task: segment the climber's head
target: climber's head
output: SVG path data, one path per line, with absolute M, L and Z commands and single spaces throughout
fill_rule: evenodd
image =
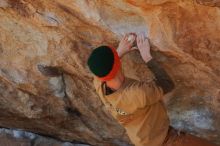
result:
M 106 46 L 101 46 L 93 50 L 88 60 L 88 64 L 89 68 L 93 74 L 97 77 L 102 81 L 105 81 L 110 83 L 113 82 L 119 82 L 124 79 L 124 76 L 121 70 L 121 64 L 120 59 L 116 50 L 113 48 Z

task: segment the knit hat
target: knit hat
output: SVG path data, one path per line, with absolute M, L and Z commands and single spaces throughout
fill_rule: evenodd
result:
M 112 79 L 115 77 L 121 66 L 120 58 L 119 58 L 118 54 L 115 49 L 112 48 L 107 46 L 101 46 L 92 51 L 92 52 L 89 58 L 87 63 L 91 72 L 95 74 L 99 79 L 103 81 L 107 81 Z

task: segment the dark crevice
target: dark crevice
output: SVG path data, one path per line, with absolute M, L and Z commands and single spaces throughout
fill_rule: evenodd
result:
M 65 104 L 64 110 L 71 116 L 69 117 L 78 117 L 82 122 L 90 131 L 94 131 L 94 129 L 91 125 L 89 121 L 87 120 L 86 116 L 82 116 L 82 114 L 77 108 L 73 108 L 72 102 L 71 101 L 67 93 L 65 77 L 65 75 L 73 76 L 73 74 L 67 72 L 60 67 L 52 66 L 50 66 L 38 65 L 38 69 L 44 76 L 51 77 L 56 77 L 61 76 L 63 84 L 64 97 L 63 100 Z M 95 136 L 98 136 L 100 138 L 103 136 L 99 134 Z
M 56 77 L 61 76 L 63 84 L 64 96 L 63 100 L 65 104 L 65 111 L 72 116 L 76 116 L 80 117 L 81 115 L 81 113 L 77 109 L 72 107 L 72 104 L 70 99 L 67 94 L 66 89 L 66 85 L 65 78 L 64 76 L 66 72 L 60 67 L 52 66 L 37 65 L 38 70 L 45 76 L 50 77 Z
M 60 67 L 47 66 L 41 65 L 37 65 L 38 70 L 45 76 L 50 77 L 54 77 L 61 76 L 63 73 L 63 69 Z
M 65 110 L 68 114 L 72 116 L 76 116 L 80 117 L 81 115 L 81 114 L 78 109 L 74 108 L 72 108 L 72 104 L 67 94 L 66 89 L 66 84 L 64 76 L 64 74 L 63 72 L 61 76 L 62 78 L 63 85 L 64 91 L 64 101 L 66 105 Z
M 90 125 L 89 121 L 84 117 L 86 116 L 82 116 L 82 115 L 78 109 L 76 108 L 72 108 L 72 102 L 71 102 L 69 97 L 66 91 L 66 86 L 64 74 L 65 76 L 64 72 L 62 75 L 62 79 L 64 87 L 64 96 L 65 94 L 64 99 L 64 101 L 66 105 L 65 110 L 70 116 L 75 116 L 79 117 L 82 122 L 89 130 L 94 131 L 94 128 Z M 103 136 L 99 135 L 97 136 L 101 137 Z

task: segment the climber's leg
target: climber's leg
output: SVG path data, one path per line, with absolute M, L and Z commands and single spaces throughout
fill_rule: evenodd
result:
M 187 134 L 182 132 L 178 132 L 178 131 L 174 129 L 170 129 L 168 133 L 167 139 L 165 141 L 164 146 L 218 146 L 204 139 L 194 136 L 190 134 Z

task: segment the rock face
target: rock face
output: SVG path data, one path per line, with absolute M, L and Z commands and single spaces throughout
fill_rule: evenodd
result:
M 40 136 L 36 134 L 19 130 L 15 130 L 0 128 L 0 145 L 3 146 L 88 146 L 90 145 L 82 144 L 76 144 L 68 142 L 64 142 L 56 140 L 52 138 Z
M 92 82 L 92 76 L 89 72 L 86 63 L 88 56 L 93 48 L 101 44 L 106 44 L 116 47 L 122 35 L 128 32 L 145 33 L 150 39 L 154 56 L 169 73 L 176 85 L 175 90 L 166 99 L 172 126 L 193 133 L 216 143 L 220 143 L 220 77 L 220 0 L 138 0 L 54 0 L 0 0 L 0 127 L 18 128 L 37 133 L 47 135 L 67 141 L 78 141 L 100 146 L 123 146 L 131 144 L 128 139 L 123 128 L 109 115 L 95 92 Z M 152 75 L 142 61 L 138 52 L 133 52 L 123 58 L 124 73 L 128 76 L 140 80 L 152 79 Z

